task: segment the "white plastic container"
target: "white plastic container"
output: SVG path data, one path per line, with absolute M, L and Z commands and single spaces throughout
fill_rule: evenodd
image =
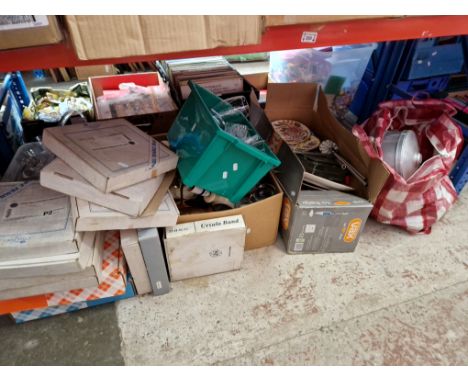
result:
M 271 52 L 270 55 L 270 69 L 269 74 L 273 82 L 283 83 L 286 82 L 292 82 L 319 83 L 324 89 L 330 76 L 338 76 L 345 79 L 341 91 L 354 93 L 359 85 L 372 53 L 377 47 L 376 43 L 371 44 L 365 44 L 341 46 L 337 46 L 326 48 L 316 48 Z

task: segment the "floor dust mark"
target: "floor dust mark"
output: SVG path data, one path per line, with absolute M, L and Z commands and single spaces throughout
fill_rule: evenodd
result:
M 199 277 L 186 280 L 183 281 L 184 285 L 189 287 L 192 288 L 205 288 L 209 287 L 209 277 L 205 276 L 206 277 Z
M 433 308 L 423 322 L 409 318 L 411 322 L 402 318 L 403 314 L 382 317 L 379 323 L 367 329 L 360 335 L 358 342 L 360 349 L 355 351 L 352 363 L 361 364 L 406 365 L 454 365 L 463 363 L 468 343 L 467 325 L 462 314 L 456 310 L 458 304 L 454 304 L 454 299 L 437 299 L 429 303 Z M 463 304 L 465 291 L 456 296 L 456 300 Z
M 268 357 L 266 358 L 264 358 L 261 362 L 262 365 L 266 365 L 270 366 L 274 365 L 274 363 L 273 359 L 272 359 Z
M 24 346 L 25 349 L 27 350 L 31 350 L 35 348 L 39 345 L 39 340 L 35 339 L 34 339 L 27 341 Z
M 252 311 L 254 316 L 266 318 L 269 322 L 275 325 L 292 321 L 296 317 L 306 314 L 310 315 L 318 313 L 318 309 L 316 305 L 315 294 L 315 283 L 303 284 L 304 276 L 303 278 L 304 264 L 297 265 L 293 271 L 288 273 L 288 276 L 280 282 L 281 293 L 270 301 L 254 306 Z

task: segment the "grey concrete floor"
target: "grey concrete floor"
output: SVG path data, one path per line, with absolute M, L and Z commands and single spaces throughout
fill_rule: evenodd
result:
M 159 297 L 147 296 L 16 326 L 5 317 L 0 317 L 0 364 L 91 364 L 164 365 L 168 364 L 269 365 L 468 365 L 468 220 L 467 216 L 468 194 L 466 189 L 457 204 L 434 227 L 431 235 L 410 235 L 396 228 L 381 225 L 373 221 L 368 222 L 355 253 L 290 256 L 285 254 L 281 238 L 274 246 L 246 253 L 243 270 L 174 283 L 172 293 Z

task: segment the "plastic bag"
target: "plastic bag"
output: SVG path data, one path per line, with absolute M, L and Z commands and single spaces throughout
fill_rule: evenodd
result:
M 448 175 L 463 143 L 463 137 L 461 129 L 451 117 L 457 112 L 453 107 L 442 101 L 430 99 L 431 100 L 400 100 L 381 103 L 378 110 L 367 120 L 362 125 L 353 127 L 353 134 L 358 137 L 370 157 L 379 159 L 383 162 L 390 173 L 390 177 L 376 200 L 371 216 L 380 222 L 399 226 L 412 233 L 430 233 L 432 225 L 444 215 L 457 199 L 457 194 Z M 408 130 L 412 130 L 416 133 L 423 158 L 423 164 L 406 180 L 391 167 L 383 161 L 382 141 L 386 130 Z

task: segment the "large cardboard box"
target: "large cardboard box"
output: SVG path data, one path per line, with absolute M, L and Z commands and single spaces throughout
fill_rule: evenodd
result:
M 383 18 L 392 16 L 372 15 L 269 15 L 265 17 L 265 27 L 286 25 L 303 24 L 320 24 L 333 22 L 344 21 L 367 19 Z
M 68 29 L 76 51 L 79 58 L 83 60 L 116 57 L 123 57 L 208 49 L 224 46 L 240 46 L 260 43 L 263 25 L 261 16 L 202 16 L 198 15 L 184 16 L 74 16 L 65 16 Z
M 281 84 L 269 83 L 265 111 L 270 121 L 285 119 L 298 121 L 309 127 L 321 140 L 330 139 L 338 145 L 340 154 L 346 159 L 362 174 L 367 178 L 367 187 L 355 180 L 351 183 L 357 195 L 371 203 L 375 201 L 390 175 L 379 160 L 371 159 L 362 147 L 357 138 L 348 130 L 339 123 L 329 110 L 326 96 L 318 85 L 314 84 L 294 83 L 285 83 Z M 310 253 L 306 251 L 294 251 L 294 243 L 287 228 L 294 224 L 294 209 L 298 209 L 309 191 L 302 190 L 305 169 L 298 158 L 286 144 L 275 134 L 271 132 L 270 140 L 278 157 L 283 163 L 276 169 L 275 173 L 285 193 L 285 199 L 281 221 L 282 233 L 287 245 L 288 253 Z
M 11 15 L 7 16 L 0 16 L 0 50 L 52 44 L 60 42 L 63 38 L 56 16 L 41 16 L 27 15 L 15 16 Z

